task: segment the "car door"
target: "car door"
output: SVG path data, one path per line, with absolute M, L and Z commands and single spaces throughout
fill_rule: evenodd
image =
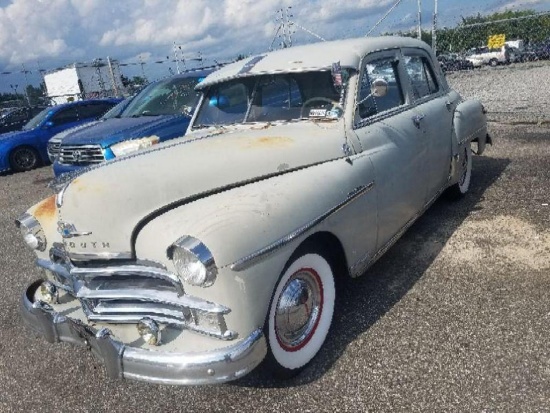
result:
M 445 86 L 436 75 L 434 68 L 431 63 L 431 59 L 425 51 L 420 49 L 403 49 L 403 62 L 409 84 L 412 106 L 415 113 L 415 126 L 420 133 L 420 138 L 427 148 L 424 164 L 425 169 L 423 175 L 427 185 L 425 196 L 426 203 L 433 199 L 446 185 L 448 179 L 451 159 L 451 135 L 453 119 L 453 112 L 458 100 L 458 95 L 452 92 L 448 93 Z
M 361 145 L 362 153 L 368 154 L 375 170 L 375 185 L 377 197 L 378 223 L 377 245 L 379 250 L 390 244 L 398 233 L 414 218 L 424 205 L 425 183 L 423 176 L 423 165 L 427 149 L 425 141 L 421 139 L 419 131 L 414 125 L 415 112 L 408 101 L 403 84 L 403 69 L 400 64 L 401 52 L 397 49 L 369 55 L 364 59 L 359 77 L 354 120 L 354 131 Z M 387 93 L 382 97 L 371 96 L 371 85 L 378 80 L 384 80 L 388 86 Z

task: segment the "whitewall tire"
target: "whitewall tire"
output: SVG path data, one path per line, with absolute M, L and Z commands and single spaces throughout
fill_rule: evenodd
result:
M 274 363 L 279 375 L 291 376 L 302 370 L 315 356 L 321 348 L 328 334 L 332 321 L 336 296 L 333 269 L 327 260 L 322 256 L 316 253 L 306 253 L 293 261 L 284 272 L 276 286 L 270 307 L 266 326 L 271 359 Z
M 468 191 L 470 186 L 472 173 L 472 155 L 471 144 L 467 143 L 461 151 L 459 157 L 457 165 L 458 169 L 458 182 L 449 188 L 449 193 L 451 197 L 457 199 L 463 197 Z

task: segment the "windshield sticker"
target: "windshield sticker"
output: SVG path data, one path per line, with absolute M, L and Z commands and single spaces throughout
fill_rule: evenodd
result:
M 267 55 L 259 55 L 249 60 L 241 69 L 238 73 L 238 74 L 242 74 L 250 72 L 254 66 L 266 56 Z
M 326 117 L 327 113 L 327 109 L 311 109 L 309 113 L 309 117 Z
M 332 74 L 333 79 L 333 83 L 336 88 L 341 88 L 343 84 L 342 71 L 340 63 L 341 62 L 337 62 L 332 64 L 331 72 Z

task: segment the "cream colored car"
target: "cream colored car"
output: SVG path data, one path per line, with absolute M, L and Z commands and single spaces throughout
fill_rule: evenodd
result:
M 56 182 L 57 194 L 30 208 L 17 222 L 28 245 L 36 251 L 38 266 L 44 269 L 44 279 L 34 282 L 22 297 L 23 318 L 50 342 L 66 341 L 86 345 L 103 360 L 109 376 L 175 384 L 198 384 L 223 382 L 243 376 L 264 361 L 278 376 L 294 376 L 312 361 L 324 343 L 333 320 L 337 282 L 363 274 L 445 189 L 460 197 L 467 192 L 472 178 L 472 140 L 480 154 L 488 140 L 485 113 L 479 101 L 465 101 L 449 87 L 428 45 L 409 38 L 383 37 L 326 42 L 271 52 L 233 63 L 208 76 L 197 88 L 204 93 L 185 137 L 90 168 L 84 173 Z

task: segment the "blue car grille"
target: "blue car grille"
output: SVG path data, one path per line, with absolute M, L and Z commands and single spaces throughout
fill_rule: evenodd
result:
M 58 163 L 63 164 L 74 165 L 72 164 L 80 165 L 93 164 L 103 162 L 105 159 L 102 148 L 98 145 L 76 145 L 72 146 L 66 145 L 62 145 L 59 150 Z
M 54 161 L 57 157 L 60 149 L 61 143 L 60 141 L 54 142 L 50 141 L 48 144 L 47 148 L 48 156 L 51 162 L 55 162 Z

